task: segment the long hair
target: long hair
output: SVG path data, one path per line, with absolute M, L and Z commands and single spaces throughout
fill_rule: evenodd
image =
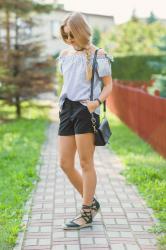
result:
M 64 28 L 67 24 L 69 26 L 71 33 L 74 38 L 75 42 L 77 43 L 80 48 L 85 49 L 86 55 L 86 65 L 87 63 L 86 72 L 86 79 L 89 80 L 91 79 L 92 75 L 92 66 L 90 63 L 90 52 L 87 48 L 86 50 L 86 46 L 90 44 L 92 35 L 91 28 L 87 22 L 84 16 L 79 12 L 72 12 L 67 16 L 60 27 L 60 31 L 62 38 L 65 43 L 70 44 L 70 42 L 68 42 L 68 36 L 66 36 L 66 34 L 64 30 Z

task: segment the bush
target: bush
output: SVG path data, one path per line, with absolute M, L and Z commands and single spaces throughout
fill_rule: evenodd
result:
M 134 80 L 150 81 L 152 75 L 155 74 L 160 74 L 161 69 L 152 69 L 149 64 L 148 62 L 153 60 L 161 62 L 164 56 L 164 55 L 134 55 L 130 56 L 116 57 L 113 64 L 112 63 L 113 78 L 117 79 L 128 80 Z
M 154 86 L 148 87 L 148 92 L 153 95 L 154 95 L 156 91 L 159 91 L 159 95 L 164 98 L 166 98 L 166 76 L 162 75 L 154 75 L 154 79 L 155 81 L 153 85 Z

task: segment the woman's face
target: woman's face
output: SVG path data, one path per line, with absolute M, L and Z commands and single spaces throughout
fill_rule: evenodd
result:
M 67 43 L 71 44 L 73 47 L 78 45 L 76 44 L 78 43 L 76 43 L 73 35 L 71 31 L 70 32 L 70 27 L 67 25 L 64 26 L 64 31 L 66 35 L 66 39 Z

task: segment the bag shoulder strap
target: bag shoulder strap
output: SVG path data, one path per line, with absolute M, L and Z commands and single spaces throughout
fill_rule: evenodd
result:
M 93 91 L 94 79 L 94 75 L 96 64 L 97 53 L 99 49 L 96 49 L 94 54 L 92 68 L 92 72 L 91 85 L 91 89 L 90 100 L 93 101 Z
M 92 71 L 91 86 L 91 90 L 90 99 L 92 102 L 93 98 L 93 94 L 94 80 L 94 74 L 96 70 L 97 62 L 96 58 L 97 60 L 97 53 L 100 48 L 99 48 L 95 50 L 93 61 L 92 67 Z M 103 107 L 104 115 L 105 117 L 106 107 L 106 101 L 103 102 L 104 106 Z M 103 85 L 102 83 L 102 87 L 103 89 Z

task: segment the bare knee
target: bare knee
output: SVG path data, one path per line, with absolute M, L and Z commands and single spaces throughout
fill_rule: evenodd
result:
M 75 137 L 73 136 L 60 136 L 59 139 L 59 164 L 63 171 L 66 172 L 71 171 L 74 167 L 74 161 L 75 157 L 76 149 Z
M 63 171 L 67 173 L 68 172 L 74 169 L 74 161 L 65 159 L 66 158 L 60 158 L 60 163 L 59 161 L 60 165 L 60 166 Z
M 90 171 L 93 167 L 93 160 L 87 159 L 81 159 L 80 161 L 80 165 L 83 171 Z

